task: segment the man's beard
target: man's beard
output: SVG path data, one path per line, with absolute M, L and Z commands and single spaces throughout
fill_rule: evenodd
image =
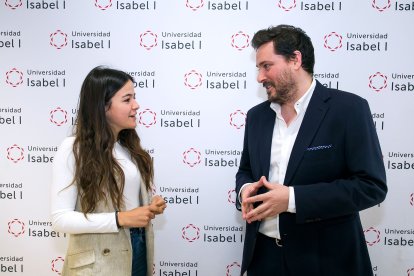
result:
M 270 81 L 264 82 L 263 85 L 265 87 L 270 85 L 275 91 L 275 93 L 273 94 L 267 93 L 268 95 L 268 100 L 272 102 L 277 103 L 281 105 L 285 104 L 293 100 L 296 93 L 297 87 L 297 86 L 290 73 L 289 74 L 286 70 L 282 72 L 281 77 L 277 78 L 276 82 Z

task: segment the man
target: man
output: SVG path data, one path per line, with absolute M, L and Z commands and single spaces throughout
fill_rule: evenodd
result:
M 244 147 L 239 169 L 236 175 L 236 191 L 239 196 L 236 204 L 246 222 L 246 232 L 241 273 L 247 272 L 248 276 L 286 275 L 301 276 L 373 276 L 370 260 L 358 211 L 377 205 L 385 199 L 387 191 L 385 170 L 380 146 L 367 101 L 354 94 L 327 88 L 313 78 L 314 50 L 310 39 L 302 29 L 286 25 L 280 25 L 256 33 L 251 42 L 256 51 L 256 65 L 258 69 L 258 82 L 263 84 L 267 92 L 268 100 L 250 109 L 247 116 L 244 140 Z

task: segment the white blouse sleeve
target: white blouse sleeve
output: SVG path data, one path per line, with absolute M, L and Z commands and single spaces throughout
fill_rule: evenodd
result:
M 74 167 L 74 158 L 72 150 L 74 137 L 68 137 L 63 141 L 54 157 L 53 164 L 53 175 L 51 187 L 51 216 L 52 226 L 55 231 L 72 234 L 91 233 L 100 233 L 119 232 L 116 224 L 114 212 L 108 213 L 95 213 L 87 214 L 86 218 L 82 212 L 75 211 L 77 199 L 77 189 L 76 185 L 70 185 L 73 179 Z

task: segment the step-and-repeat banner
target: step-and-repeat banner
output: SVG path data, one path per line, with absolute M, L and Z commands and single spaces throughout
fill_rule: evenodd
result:
M 255 54 L 249 42 L 257 30 L 280 24 L 291 24 L 303 28 L 313 40 L 316 54 L 315 77 L 326 86 L 352 92 L 368 99 L 383 151 L 389 189 L 385 202 L 361 213 L 366 240 L 371 255 L 374 274 L 378 276 L 414 276 L 414 163 L 413 128 L 414 76 L 412 48 L 414 41 L 414 2 L 405 0 L 298 1 L 294 0 L 154 0 L 150 1 L 136 0 L 0 0 L 0 15 L 0 275 L 61 275 L 68 235 L 53 231 L 49 215 L 49 187 L 51 183 L 51 165 L 58 145 L 72 131 L 81 83 L 88 72 L 97 65 L 105 65 L 127 71 L 135 78 L 137 99 L 140 106 L 137 129 L 145 147 L 154 159 L 156 173 L 156 192 L 164 197 L 168 205 L 165 214 L 155 219 L 156 249 L 154 276 L 232 276 L 239 275 L 244 235 L 244 224 L 235 206 L 234 180 L 241 156 L 246 113 L 249 108 L 266 99 L 266 92 L 256 81 Z

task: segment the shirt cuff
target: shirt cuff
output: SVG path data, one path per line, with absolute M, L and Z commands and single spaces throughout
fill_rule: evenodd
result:
M 294 213 L 296 213 L 296 208 L 295 199 L 294 188 L 290 186 L 289 187 L 289 199 L 287 212 Z
M 249 185 L 253 183 L 247 183 L 243 185 L 239 191 L 237 198 L 237 199 L 241 205 L 242 201 L 241 194 L 244 188 Z

